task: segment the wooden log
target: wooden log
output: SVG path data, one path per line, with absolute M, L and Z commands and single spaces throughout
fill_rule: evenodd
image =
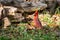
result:
M 0 22 L 1 24 L 0 24 L 0 27 L 2 25 L 2 27 L 7 28 L 7 26 L 11 25 L 11 21 L 10 21 L 10 18 L 11 16 L 15 16 L 15 11 L 17 11 L 17 8 L 11 7 L 11 6 L 4 6 L 4 7 L 3 6 L 2 7 L 0 7 Z M 10 17 L 9 17 L 10 16 Z M 13 18 L 13 17 L 12 18 Z M 2 24 L 3 23 L 3 24 Z
M 41 3 L 40 1 L 37 0 L 27 0 L 25 1 L 25 0 L 2 0 L 2 1 L 1 0 L 0 1 L 3 5 L 14 6 L 14 7 L 17 7 L 19 9 L 25 11 L 25 12 L 32 12 L 32 11 L 35 11 L 35 9 L 40 10 L 43 7 L 44 10 L 47 6 L 46 4 Z M 27 1 L 28 1 L 28 2 Z M 33 2 L 34 1 L 34 2 Z M 34 10 L 33 10 L 34 9 Z
M 4 23 L 3 26 L 4 28 L 8 28 L 6 27 L 12 24 L 11 23 L 8 17 L 4 17 L 6 18 L 3 18 Z

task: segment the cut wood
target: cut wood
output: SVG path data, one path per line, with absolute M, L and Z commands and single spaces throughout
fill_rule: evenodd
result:
M 6 17 L 3 19 L 4 23 L 4 28 L 7 28 L 7 26 L 11 25 L 10 20 Z

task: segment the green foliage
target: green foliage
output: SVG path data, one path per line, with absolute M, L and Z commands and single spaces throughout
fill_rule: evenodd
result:
M 55 14 L 60 14 L 60 9 L 59 11 L 60 7 L 58 7 L 55 12 Z
M 45 30 L 47 29 L 41 30 L 34 29 L 32 30 L 27 30 L 25 26 L 15 27 L 12 26 L 10 27 L 6 30 L 5 28 L 5 30 L 1 29 L 3 30 L 0 35 L 0 40 L 55 40 L 59 38 L 57 37 L 56 39 L 56 35 L 53 31 Z M 3 33 L 3 34 L 2 35 L 2 33 Z
M 10 38 L 6 36 L 0 36 L 0 40 L 10 40 Z

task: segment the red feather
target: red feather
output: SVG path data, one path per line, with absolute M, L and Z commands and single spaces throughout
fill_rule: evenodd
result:
M 34 25 L 36 28 L 41 29 L 42 29 L 42 25 L 38 18 L 38 10 L 36 10 L 34 14 L 34 20 L 33 18 Z

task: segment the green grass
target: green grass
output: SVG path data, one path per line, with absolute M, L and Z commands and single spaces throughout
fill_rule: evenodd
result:
M 43 30 L 38 30 L 36 29 L 32 30 L 28 30 L 24 27 L 26 26 L 14 27 L 12 26 L 8 28 L 3 30 L 2 28 L 2 31 L 0 33 L 0 40 L 59 40 L 60 38 L 56 36 L 58 35 L 55 34 L 55 32 L 45 29 Z
M 60 9 L 59 11 L 60 7 L 58 7 L 55 12 L 55 14 L 60 14 Z

